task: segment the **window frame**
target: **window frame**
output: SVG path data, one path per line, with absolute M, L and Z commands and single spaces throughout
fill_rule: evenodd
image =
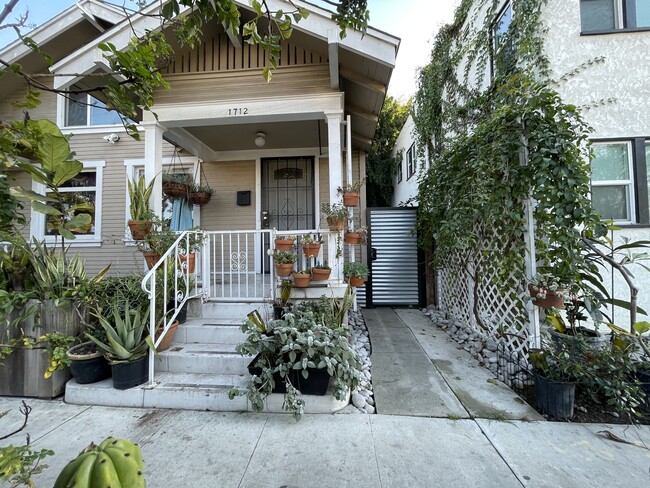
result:
M 109 129 L 113 132 L 117 129 L 122 129 L 125 131 L 123 122 L 112 124 L 90 124 L 92 105 L 90 101 L 90 97 L 102 103 L 101 101 L 90 94 L 86 92 L 86 103 L 85 107 L 86 111 L 86 123 L 83 125 L 67 125 L 68 108 L 70 103 L 74 103 L 67 97 L 62 95 L 58 96 L 58 126 L 65 130 L 74 130 L 75 132 L 84 130 L 101 131 Z
M 406 153 L 407 181 L 411 179 L 412 176 L 416 174 L 417 170 L 417 161 L 415 151 L 415 143 L 412 143 Z
M 497 31 L 501 20 L 509 7 L 510 11 L 510 23 L 506 29 L 505 33 L 508 31 L 514 17 L 514 8 L 512 0 L 506 0 L 498 11 L 490 27 L 490 44 L 491 48 L 490 57 L 490 74 L 493 81 L 497 74 L 496 60 L 502 52 L 507 42 L 497 45 L 498 40 Z
M 84 167 L 81 173 L 93 170 L 96 174 L 95 181 L 95 201 L 94 220 L 95 232 L 91 233 L 76 235 L 75 240 L 66 240 L 66 243 L 74 247 L 94 247 L 101 246 L 102 242 L 102 223 L 103 201 L 103 174 L 105 165 L 105 161 L 81 161 Z M 59 236 L 46 234 L 45 230 L 46 220 L 46 216 L 42 213 L 31 210 L 30 231 L 31 235 L 40 240 L 44 240 L 48 244 L 52 244 L 59 241 Z M 32 180 L 32 190 L 41 194 L 45 194 L 47 187 L 43 184 Z M 83 189 L 72 187 L 68 188 L 62 188 L 59 190 L 63 192 L 86 191 L 94 191 L 86 189 L 91 187 L 83 187 Z
M 580 12 L 580 35 L 585 36 L 611 34 L 631 32 L 641 32 L 650 30 L 650 26 L 636 27 L 636 6 L 632 3 L 636 0 L 612 0 L 614 7 L 614 22 L 615 26 L 613 29 L 597 30 L 593 30 L 585 31 L 582 22 L 582 17 L 581 6 L 584 0 L 579 0 L 578 5 Z
M 626 180 L 606 180 L 594 182 L 592 178 L 590 181 L 590 187 L 607 186 L 627 186 L 626 196 L 628 212 L 628 219 L 613 219 L 615 223 L 621 225 L 630 225 L 639 224 L 639 211 L 640 207 L 638 198 L 639 188 L 639 163 L 636 151 L 634 140 L 628 139 L 593 139 L 591 143 L 592 148 L 597 145 L 626 145 L 628 149 L 628 168 L 629 178 Z M 646 224 L 649 222 L 641 222 Z
M 398 158 L 397 171 L 397 182 L 398 184 L 402 182 L 403 180 L 403 162 L 402 157 Z

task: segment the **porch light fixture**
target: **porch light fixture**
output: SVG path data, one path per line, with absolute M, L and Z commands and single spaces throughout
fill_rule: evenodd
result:
M 263 132 L 257 132 L 255 139 L 255 145 L 260 148 L 265 146 L 265 142 L 266 134 Z

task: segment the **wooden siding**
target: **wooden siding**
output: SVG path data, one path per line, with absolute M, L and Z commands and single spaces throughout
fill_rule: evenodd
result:
M 177 48 L 172 63 L 163 72 L 169 74 L 210 72 L 247 69 L 254 69 L 259 73 L 265 65 L 268 56 L 267 51 L 244 42 L 241 48 L 236 48 L 225 33 L 213 31 L 207 33 L 203 42 L 194 48 L 187 47 L 183 48 Z M 281 43 L 281 53 L 279 61 L 279 67 L 326 63 L 328 59 L 298 46 L 283 39 Z
M 0 101 L 0 120 L 23 120 L 25 111 L 27 111 L 31 119 L 48 119 L 56 122 L 56 94 L 39 89 L 41 102 L 37 107 L 28 109 L 14 106 L 25 101 L 26 89 L 21 89 Z M 53 85 L 53 78 L 44 78 L 39 81 L 50 87 Z
M 179 104 L 240 99 L 260 99 L 271 97 L 325 93 L 331 92 L 329 77 L 329 69 L 327 63 L 318 65 L 277 68 L 274 72 L 272 81 L 268 83 L 264 80 L 259 69 L 250 69 L 226 72 L 177 74 L 167 76 L 171 89 L 157 89 L 155 95 L 155 105 Z

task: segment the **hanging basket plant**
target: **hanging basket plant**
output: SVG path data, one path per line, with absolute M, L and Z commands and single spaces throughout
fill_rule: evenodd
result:
M 191 176 L 187 174 L 177 174 L 169 173 L 163 175 L 163 181 L 162 190 L 165 195 L 171 198 L 187 198 L 192 183 Z
M 201 206 L 207 204 L 210 200 L 213 194 L 214 190 L 210 186 L 206 185 L 193 185 L 188 194 L 188 198 L 190 203 Z

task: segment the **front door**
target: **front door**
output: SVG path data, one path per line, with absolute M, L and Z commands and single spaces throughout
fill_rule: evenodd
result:
M 262 228 L 274 228 L 281 232 L 289 233 L 293 230 L 315 229 L 314 168 L 314 157 L 298 157 L 296 158 L 272 158 L 262 159 Z M 269 259 L 266 252 L 269 248 L 270 244 L 266 238 L 263 247 L 264 258 Z M 270 262 L 263 268 L 268 270 Z

